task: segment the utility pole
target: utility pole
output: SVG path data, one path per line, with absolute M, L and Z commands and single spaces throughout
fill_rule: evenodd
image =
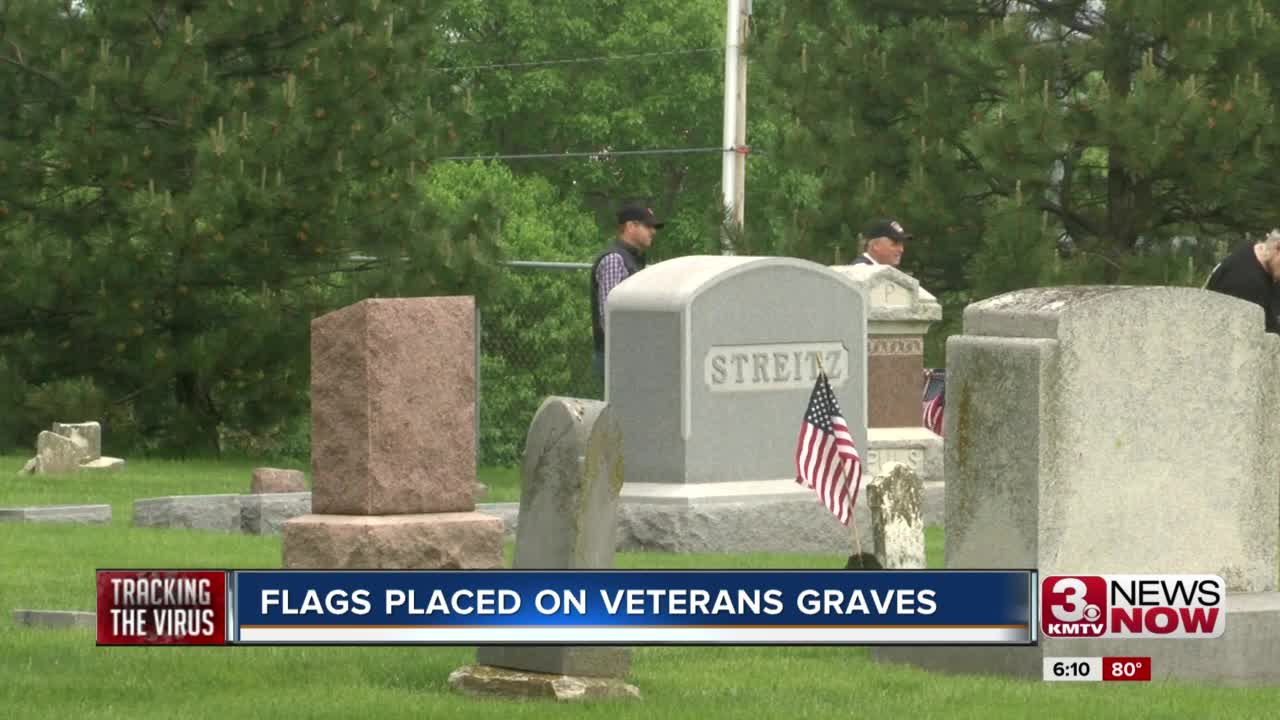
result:
M 732 211 L 731 220 L 738 228 L 742 228 L 745 173 L 745 114 L 746 68 L 743 41 L 750 12 L 750 0 L 727 0 L 723 127 L 722 190 L 722 203 L 726 213 Z M 726 229 L 722 234 L 722 254 L 729 255 L 735 254 L 730 234 Z
M 739 34 L 737 46 L 738 58 L 737 66 L 738 78 L 735 88 L 736 94 L 736 131 L 733 156 L 735 161 L 734 192 L 734 219 L 739 230 L 743 229 L 745 213 L 745 172 L 747 156 L 746 130 L 747 62 L 745 51 L 746 42 L 749 32 L 749 21 L 751 13 L 751 0 L 742 0 L 740 4 Z

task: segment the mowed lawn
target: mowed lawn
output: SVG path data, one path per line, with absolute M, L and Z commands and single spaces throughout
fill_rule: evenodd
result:
M 636 648 L 630 679 L 644 692 L 644 702 L 563 706 L 544 702 L 480 701 L 456 695 L 445 684 L 450 672 L 475 658 L 470 648 L 97 648 L 91 631 L 18 630 L 12 623 L 13 608 L 93 609 L 93 570 L 104 567 L 279 567 L 280 538 L 130 528 L 131 502 L 136 498 L 175 494 L 245 492 L 253 462 L 136 462 L 117 474 L 86 478 L 15 478 L 24 458 L 0 457 L 0 505 L 106 502 L 114 505 L 114 523 L 109 527 L 0 524 L 0 718 L 339 718 L 562 717 L 621 718 L 856 717 L 965 718 L 1275 718 L 1280 690 L 1200 688 L 1167 684 L 1061 684 L 933 675 L 910 668 L 876 665 L 861 648 Z M 623 553 L 616 565 L 628 568 L 833 568 L 844 564 L 836 555 L 684 555 Z M 514 472 L 489 472 L 483 480 L 513 500 L 518 494 Z M 929 532 L 930 565 L 941 564 L 941 532 Z

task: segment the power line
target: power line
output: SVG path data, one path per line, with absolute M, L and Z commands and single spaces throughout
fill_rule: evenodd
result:
M 733 152 L 748 153 L 748 148 L 727 148 L 716 146 L 714 147 L 667 148 L 639 150 L 566 152 L 556 153 L 499 154 L 458 156 L 447 156 L 436 159 L 444 161 L 504 160 L 524 160 L 574 158 L 604 158 L 616 156 L 638 156 L 725 153 Z
M 646 59 L 660 57 L 724 52 L 721 48 L 698 48 L 693 49 L 632 54 L 560 59 L 556 60 L 462 66 L 434 68 L 434 72 L 458 72 L 474 70 L 487 70 L 513 68 L 526 68 L 585 63 Z

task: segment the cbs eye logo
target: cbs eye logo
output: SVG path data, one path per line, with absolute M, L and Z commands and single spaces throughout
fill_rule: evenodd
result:
M 1105 579 L 1098 576 L 1049 576 L 1044 579 L 1041 590 L 1042 630 L 1043 634 L 1050 637 L 1096 637 L 1104 635 L 1107 591 Z

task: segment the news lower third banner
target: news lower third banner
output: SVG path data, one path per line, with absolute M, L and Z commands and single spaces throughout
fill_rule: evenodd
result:
M 297 644 L 336 645 L 899 645 L 903 644 L 1025 645 L 1037 642 L 1038 585 L 1035 571 L 652 571 L 640 570 L 295 571 L 102 570 L 98 572 L 98 645 L 274 645 Z

